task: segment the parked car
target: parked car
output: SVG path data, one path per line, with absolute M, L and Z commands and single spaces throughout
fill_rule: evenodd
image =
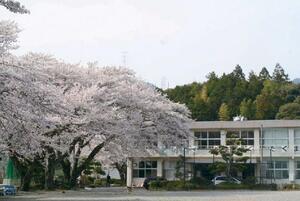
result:
M 9 195 L 16 195 L 16 187 L 13 185 L 0 184 L 0 195 L 4 195 L 2 196 Z
M 149 177 L 145 179 L 143 183 L 143 187 L 148 190 L 149 188 L 149 183 L 152 181 L 164 181 L 166 180 L 160 177 Z
M 224 182 L 228 182 L 237 184 L 241 184 L 241 181 L 236 178 L 233 177 L 229 178 L 225 176 L 216 176 L 216 177 L 212 179 L 213 184 L 216 185 L 217 185 Z

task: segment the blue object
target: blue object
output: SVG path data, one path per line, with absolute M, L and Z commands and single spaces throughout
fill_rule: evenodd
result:
M 16 187 L 13 185 L 0 184 L 0 195 L 6 196 L 7 195 L 16 195 Z

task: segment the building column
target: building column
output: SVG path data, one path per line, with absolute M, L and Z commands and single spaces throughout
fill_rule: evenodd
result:
M 127 183 L 127 187 L 131 188 L 132 186 L 132 159 L 128 158 L 127 161 L 127 181 L 126 179 Z
M 295 164 L 294 159 L 290 158 L 289 161 L 289 181 L 292 183 L 296 182 L 295 181 Z
M 292 157 L 293 160 L 294 158 L 294 151 L 295 153 L 294 148 L 294 129 L 289 129 L 288 132 L 288 139 L 289 137 L 288 147 L 289 155 L 293 156 Z
M 260 178 L 261 171 L 260 167 L 261 168 L 259 164 L 257 162 L 255 165 L 255 176 L 256 178 Z
M 225 130 L 221 130 L 221 145 L 225 146 L 226 144 L 226 131 Z
M 163 177 L 163 160 L 162 159 L 158 159 L 157 162 L 157 177 Z
M 256 153 L 259 153 L 260 149 L 260 131 L 259 129 L 255 129 L 254 132 L 254 148 L 253 146 L 254 150 L 252 150 Z
M 190 147 L 194 147 L 195 145 L 195 136 L 194 131 L 191 131 L 188 137 L 188 146 Z

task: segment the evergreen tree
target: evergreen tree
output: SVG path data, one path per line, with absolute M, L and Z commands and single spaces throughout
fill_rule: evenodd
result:
M 300 119 L 300 104 L 296 103 L 288 103 L 284 105 L 282 105 L 279 109 L 279 111 L 276 116 L 277 119 Z
M 287 82 L 289 80 L 288 75 L 287 73 L 286 75 L 284 70 L 279 63 L 277 63 L 273 72 L 272 79 L 277 82 Z
M 232 73 L 235 77 L 241 79 L 245 79 L 245 74 L 244 74 L 242 69 L 240 65 L 236 65 L 236 66 Z
M 251 99 L 245 99 L 241 102 L 240 107 L 240 114 L 248 119 L 255 119 L 255 105 Z
M 219 120 L 222 121 L 226 121 L 230 120 L 229 111 L 228 107 L 226 103 L 222 103 L 221 107 L 220 105 L 218 116 L 219 114 Z
M 269 73 L 269 72 L 266 67 L 263 67 L 261 71 L 260 72 L 258 77 L 260 78 L 258 79 L 265 81 L 263 80 L 267 80 L 271 79 L 271 77 Z
M 210 80 L 214 80 L 218 79 L 218 77 L 214 71 L 211 72 L 207 75 L 206 76 L 207 79 Z
M 244 98 L 248 98 L 254 100 L 259 93 L 260 95 L 262 88 L 263 90 L 263 82 L 252 70 L 249 74 L 248 79 L 248 84 L 247 93 Z
M 227 178 L 231 178 L 233 174 L 235 174 L 238 172 L 243 172 L 246 168 L 245 164 L 249 157 L 243 155 L 249 151 L 250 150 L 242 146 L 240 146 L 242 142 L 241 139 L 233 138 L 228 138 L 226 142 L 226 144 L 230 145 L 231 146 L 226 146 L 222 145 L 212 149 L 209 152 L 214 155 L 220 155 L 223 160 L 224 161 L 219 161 L 214 164 L 213 163 L 210 167 L 211 171 L 216 172 L 221 172 L 219 171 L 225 172 L 225 174 Z
M 202 87 L 200 95 L 202 100 L 206 102 L 208 101 L 207 86 L 206 85 L 202 85 L 204 86 Z
M 277 66 L 275 75 L 279 75 L 276 79 L 272 79 L 266 67 L 262 68 L 261 72 L 257 76 L 252 70 L 249 74 L 248 79 L 244 79 L 244 74 L 240 66 L 236 66 L 232 72 L 228 74 L 223 73 L 222 76 L 217 76 L 216 73 L 212 72 L 207 75 L 207 81 L 203 83 L 193 83 L 181 86 L 178 86 L 173 89 L 169 89 L 165 91 L 170 99 L 176 102 L 184 103 L 191 110 L 193 119 L 198 120 L 218 120 L 220 107 L 222 103 L 226 103 L 229 117 L 239 114 L 243 115 L 250 119 L 274 119 L 279 110 L 279 107 L 284 104 L 293 102 L 300 93 L 300 86 L 286 81 L 284 82 L 276 81 L 278 77 L 287 80 L 287 76 L 279 65 Z
M 281 106 L 280 105 L 279 111 L 276 116 L 276 119 L 300 119 L 300 96 L 298 96 L 294 101 L 293 103 L 288 103 Z

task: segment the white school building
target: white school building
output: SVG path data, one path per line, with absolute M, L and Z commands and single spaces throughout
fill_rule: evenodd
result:
M 247 146 L 250 150 L 243 155 L 249 157 L 247 164 L 248 168 L 247 172 L 237 173 L 236 177 L 243 178 L 250 176 L 255 176 L 267 184 L 272 177 L 273 182 L 280 184 L 295 183 L 300 184 L 300 120 L 251 120 L 247 121 L 202 121 L 190 123 L 189 127 L 191 131 L 187 147 L 185 148 L 186 174 L 191 178 L 193 174 L 197 177 L 204 177 L 211 180 L 212 176 L 208 170 L 208 165 L 214 161 L 221 160 L 220 156 L 214 156 L 208 152 L 213 147 L 221 145 L 226 145 L 226 138 L 230 136 L 234 135 L 242 139 L 243 146 Z M 168 180 L 175 180 L 175 167 L 180 155 L 183 155 L 183 147 L 175 147 L 168 149 L 161 149 L 159 154 L 154 155 L 150 157 L 129 157 L 127 161 L 127 187 L 141 187 L 146 177 L 162 177 Z

